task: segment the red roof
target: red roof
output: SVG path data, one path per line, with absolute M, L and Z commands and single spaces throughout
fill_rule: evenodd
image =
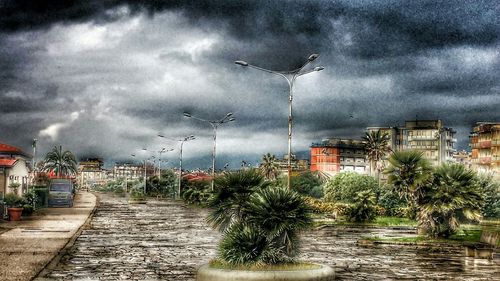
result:
M 17 147 L 6 144 L 0 143 L 0 153 L 9 154 L 14 154 L 26 156 L 30 156 L 27 154 L 19 148 Z
M 0 158 L 0 166 L 7 167 L 12 167 L 14 165 L 17 160 L 18 159 L 6 158 Z
M 187 180 L 190 181 L 197 181 L 210 180 L 213 178 L 209 175 L 204 173 L 199 172 L 197 173 L 192 173 L 183 175 L 182 178 Z

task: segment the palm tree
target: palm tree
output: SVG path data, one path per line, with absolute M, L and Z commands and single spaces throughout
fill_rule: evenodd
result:
M 447 237 L 455 233 L 458 228 L 459 224 L 461 218 L 478 221 L 481 216 L 481 208 L 483 201 L 482 193 L 474 172 L 467 169 L 461 164 L 444 164 L 435 169 L 432 184 L 424 186 L 422 189 L 423 196 L 420 203 L 419 223 L 426 229 L 429 234 L 435 237 Z
M 260 168 L 265 178 L 269 180 L 275 180 L 279 173 L 278 169 L 279 169 L 275 155 L 270 155 L 272 154 L 268 153 L 264 155 L 263 156 Z
M 392 153 L 388 160 L 390 164 L 388 168 L 383 172 L 388 175 L 388 183 L 392 185 L 396 193 L 410 203 L 410 207 L 415 207 L 419 198 L 421 197 L 421 187 L 428 183 L 432 176 L 432 169 L 428 161 L 423 156 L 423 152 L 409 150 L 411 151 L 397 151 Z
M 223 232 L 230 228 L 234 224 L 243 220 L 243 210 L 248 202 L 250 196 L 255 190 L 267 187 L 270 183 L 265 181 L 263 176 L 257 169 L 250 169 L 248 170 L 242 170 L 235 172 L 227 172 L 215 179 L 215 186 L 213 194 L 208 201 L 208 205 L 212 210 L 207 219 L 207 220 L 213 227 L 218 229 Z
M 377 177 L 379 177 L 382 170 L 383 170 L 382 165 L 379 165 L 379 161 L 381 161 L 387 154 L 391 152 L 391 148 L 389 146 L 389 135 L 387 132 L 383 132 L 379 130 L 375 131 L 366 132 L 363 138 L 365 141 L 365 150 L 367 153 L 368 160 L 370 161 L 370 174 L 373 174 L 374 167 L 377 167 Z
M 76 174 L 77 170 L 77 163 L 75 157 L 71 152 L 67 150 L 63 152 L 62 150 L 62 146 L 55 146 L 52 150 L 46 154 L 44 161 L 43 171 L 47 172 L 52 171 L 58 176 L 63 175 L 71 175 Z

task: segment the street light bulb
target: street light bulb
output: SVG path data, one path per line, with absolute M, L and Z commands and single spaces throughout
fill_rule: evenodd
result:
M 159 134 L 156 136 L 163 138 L 166 136 Z
M 312 54 L 308 57 L 308 61 L 312 62 L 313 61 L 319 57 L 319 54 Z
M 233 114 L 234 113 L 230 112 L 226 114 L 226 117 L 229 117 L 233 115 Z
M 243 66 L 248 66 L 248 63 L 245 61 L 237 60 L 239 61 L 235 61 L 235 64 Z
M 314 71 L 319 71 L 324 70 L 324 67 L 320 66 L 316 67 L 315 66 Z
M 147 148 L 143 148 L 142 150 L 145 151 L 147 151 Z
M 231 118 L 227 121 L 235 121 L 235 118 Z
M 185 112 L 182 114 L 186 117 L 192 117 L 190 113 L 186 112 Z
M 136 157 L 136 155 L 135 154 L 131 154 L 132 157 Z

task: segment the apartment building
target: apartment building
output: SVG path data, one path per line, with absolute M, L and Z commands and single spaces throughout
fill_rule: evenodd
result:
M 144 176 L 144 165 L 140 165 L 127 163 L 118 163 L 114 165 L 113 170 L 113 177 L 115 180 L 120 179 L 124 179 L 133 180 L 142 179 Z
M 469 138 L 470 140 L 470 146 L 472 150 L 471 156 L 472 168 L 479 172 L 488 172 L 493 173 L 496 177 L 500 177 L 500 122 L 478 122 L 472 131 Z
M 84 161 L 80 161 L 78 165 L 78 181 L 82 187 L 90 187 L 97 184 L 101 185 L 106 183 L 108 179 L 107 176 L 107 171 L 103 167 L 103 160 L 96 158 L 91 158 Z
M 380 130 L 388 133 L 390 139 L 389 144 L 390 148 L 394 151 L 415 150 L 422 151 L 426 159 L 433 165 L 438 165 L 442 163 L 454 161 L 454 155 L 456 151 L 455 146 L 456 140 L 455 136 L 456 132 L 452 128 L 444 127 L 441 120 L 415 120 L 411 121 L 405 121 L 405 127 L 368 127 L 366 131 L 375 131 Z
M 360 140 L 333 138 L 323 140 L 319 143 L 312 143 L 310 152 L 311 154 L 310 171 L 319 171 L 332 176 L 338 173 L 346 171 L 350 171 L 362 174 L 369 174 L 369 165 L 364 148 L 364 142 Z

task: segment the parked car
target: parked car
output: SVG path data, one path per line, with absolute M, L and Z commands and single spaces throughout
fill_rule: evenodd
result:
M 48 205 L 50 207 L 64 206 L 71 207 L 73 206 L 74 193 L 74 185 L 71 179 L 52 179 L 49 184 Z

